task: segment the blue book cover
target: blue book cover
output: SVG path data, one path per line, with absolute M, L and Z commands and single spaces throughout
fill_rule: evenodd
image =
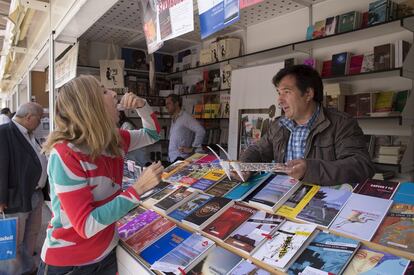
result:
M 174 219 L 178 221 L 181 221 L 186 217 L 192 213 L 211 199 L 213 196 L 205 194 L 199 194 L 194 197 L 194 198 L 187 202 L 183 204 L 175 210 L 168 215 L 169 216 Z
M 345 270 L 343 275 L 351 275 L 355 274 L 362 275 L 381 275 L 400 274 L 404 274 L 404 272 L 409 263 L 409 260 L 401 258 L 397 256 L 384 252 L 371 249 L 367 247 L 363 246 L 357 252 Z
M 396 203 L 398 203 L 414 205 L 414 182 L 403 182 L 405 183 L 400 183 L 400 184 L 396 192 L 393 197 L 393 201 Z
M 271 173 L 257 173 L 249 178 L 248 181 L 244 182 L 241 183 L 224 196 L 226 198 L 234 200 L 242 200 L 262 183 L 269 177 L 270 177 Z
M 197 182 L 190 186 L 193 188 L 198 189 L 204 191 L 206 190 L 216 183 L 218 182 L 216 181 L 210 180 L 208 179 L 202 178 L 197 181 Z
M 304 251 L 302 253 L 298 259 L 292 264 L 288 271 L 289 275 L 298 274 L 304 270 L 307 265 L 317 269 L 335 274 L 340 274 L 347 264 L 359 246 L 359 242 L 348 238 L 338 236 L 324 232 L 320 232 Z
M 178 227 L 174 227 L 171 231 L 168 232 L 155 242 L 142 251 L 140 255 L 143 259 L 151 265 L 158 260 L 168 253 L 180 244 L 192 234 L 185 230 Z

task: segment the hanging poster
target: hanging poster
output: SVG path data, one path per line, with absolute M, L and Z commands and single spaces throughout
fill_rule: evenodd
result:
M 161 40 L 164 41 L 177 37 L 194 30 L 194 19 L 193 4 L 193 0 L 160 0 L 159 3 L 159 22 L 160 26 Z
M 201 1 L 198 1 L 198 8 L 199 12 L 200 26 L 201 38 L 203 39 L 220 30 L 238 21 L 240 17 L 239 10 L 239 0 L 205 0 Z
M 243 9 L 250 6 L 257 4 L 261 2 L 263 2 L 263 0 L 240 0 L 240 9 Z
M 141 0 L 141 15 L 143 27 L 147 45 L 148 51 L 148 55 L 156 51 L 162 47 L 163 43 L 161 39 L 159 22 L 157 8 L 158 10 L 158 0 Z
M 60 87 L 72 79 L 76 77 L 77 67 L 78 55 L 79 47 L 79 43 L 76 43 L 64 56 L 55 63 L 55 88 L 59 88 Z

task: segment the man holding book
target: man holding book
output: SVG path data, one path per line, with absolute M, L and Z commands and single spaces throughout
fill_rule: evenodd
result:
M 323 96 L 323 84 L 318 72 L 309 66 L 303 65 L 295 65 L 281 70 L 274 76 L 272 81 L 278 94 L 278 103 L 284 114 L 275 120 L 270 127 L 268 132 L 256 144 L 249 147 L 240 157 L 241 162 L 269 162 L 286 163 L 290 169 L 289 175 L 297 179 L 322 185 L 333 185 L 345 183 L 356 183 L 363 182 L 374 175 L 374 169 L 369 156 L 363 136 L 363 133 L 356 120 L 347 114 L 333 109 L 327 109 L 322 106 Z

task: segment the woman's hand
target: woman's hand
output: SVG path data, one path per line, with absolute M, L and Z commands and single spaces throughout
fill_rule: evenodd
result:
M 131 109 L 142 108 L 146 103 L 146 101 L 142 98 L 132 93 L 128 92 L 122 98 L 120 102 L 120 106 L 124 109 Z
M 164 167 L 162 166 L 160 161 L 156 162 L 158 163 L 154 163 L 145 169 L 140 176 L 133 186 L 136 191 L 140 196 L 146 192 L 152 189 L 157 185 L 159 184 Z

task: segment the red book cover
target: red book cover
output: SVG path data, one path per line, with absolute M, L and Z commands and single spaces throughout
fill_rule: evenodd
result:
M 369 12 L 367 11 L 365 12 L 363 12 L 362 17 L 362 21 L 361 28 L 369 27 L 368 26 Z
M 349 73 L 350 75 L 355 74 L 359 74 L 361 71 L 362 64 L 364 56 L 365 55 L 355 55 L 351 57 L 350 62 Z
M 137 253 L 138 253 L 149 244 L 155 240 L 161 235 L 173 227 L 176 224 L 164 218 L 160 218 L 162 219 L 158 219 L 142 229 L 136 234 L 126 241 L 126 245 L 127 244 Z
M 196 161 L 195 163 L 200 164 L 206 163 L 210 163 L 217 159 L 214 155 L 208 155 Z
M 399 184 L 398 182 L 387 181 L 371 179 L 367 179 L 355 192 L 360 194 L 386 199 L 391 199 L 397 188 Z
M 223 240 L 226 238 L 237 228 L 256 212 L 256 209 L 238 204 L 235 204 L 224 212 L 215 220 L 205 227 L 203 231 L 211 235 Z
M 326 60 L 328 61 L 324 61 L 323 63 L 321 77 L 328 77 L 332 76 L 332 61 L 330 60 Z

